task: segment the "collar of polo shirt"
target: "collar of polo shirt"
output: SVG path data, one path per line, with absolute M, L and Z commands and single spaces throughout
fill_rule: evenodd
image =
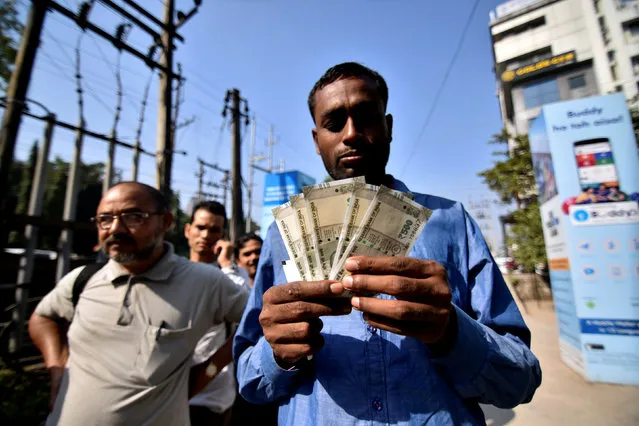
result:
M 173 257 L 174 253 L 174 248 L 172 244 L 165 241 L 164 245 L 166 252 L 151 269 L 136 276 L 143 277 L 151 281 L 155 281 L 159 282 L 163 281 L 167 281 L 170 276 L 174 266 L 174 261 Z M 127 277 L 131 274 L 114 260 L 110 259 L 106 266 L 106 279 L 113 283 L 121 277 Z

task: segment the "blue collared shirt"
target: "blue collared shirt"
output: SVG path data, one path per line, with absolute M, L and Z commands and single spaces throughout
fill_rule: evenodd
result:
M 279 402 L 279 425 L 344 425 L 357 424 L 482 425 L 486 423 L 478 403 L 488 403 L 505 409 L 530 401 L 541 380 L 541 371 L 537 360 L 530 350 L 530 334 L 477 225 L 459 203 L 429 195 L 414 193 L 415 201 L 432 210 L 433 214 L 409 255 L 414 258 L 435 260 L 446 268 L 458 319 L 458 338 L 452 350 L 443 357 L 432 357 L 426 344 L 410 337 L 405 337 L 371 327 L 363 320 L 361 312 L 354 310 L 348 316 L 322 317 L 325 345 L 303 369 L 287 371 L 277 365 L 270 344 L 264 339 L 259 320 L 263 293 L 272 286 L 287 282 L 281 264 L 289 258 L 275 223 L 267 231 L 255 283 L 235 338 L 233 351 L 236 362 L 240 392 L 248 401 L 256 403 Z M 404 184 L 395 179 L 393 189 L 408 192 Z

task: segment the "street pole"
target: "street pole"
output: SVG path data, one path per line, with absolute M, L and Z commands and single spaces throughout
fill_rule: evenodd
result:
M 67 183 L 63 216 L 63 220 L 67 221 L 71 221 L 75 220 L 79 185 L 79 174 L 81 166 L 81 154 L 83 141 L 84 119 L 80 119 L 79 128 L 76 134 L 76 141 L 72 161 L 70 167 Z M 59 282 L 62 278 L 69 270 L 69 261 L 73 237 L 73 231 L 70 229 L 63 229 L 58 242 L 58 253 L 56 273 L 56 282 Z
M 104 196 L 113 184 L 114 176 L 113 178 L 114 170 L 114 163 L 116 132 L 114 128 L 111 133 L 110 138 L 108 149 L 108 153 L 107 160 L 105 168 L 105 176 L 103 182 L 102 195 Z M 137 170 L 134 171 L 137 173 Z
M 231 94 L 232 130 L 232 157 L 231 180 L 231 193 L 232 207 L 231 205 L 232 214 L 230 222 L 230 237 L 231 241 L 235 241 L 241 235 L 244 220 L 242 208 L 243 200 L 242 196 L 241 175 L 241 123 L 240 100 L 240 93 L 238 89 L 232 89 Z
M 22 339 L 27 312 L 27 304 L 30 284 L 32 279 L 34 262 L 33 257 L 38 237 L 38 227 L 31 225 L 27 225 L 24 234 L 26 245 L 24 254 L 20 260 L 15 298 L 16 308 L 13 312 L 12 317 L 17 326 L 10 337 L 9 348 L 9 353 L 18 353 L 22 347 Z M 45 185 L 48 165 L 48 159 L 52 137 L 56 119 L 55 114 L 50 113 L 46 117 L 47 121 L 43 141 L 38 154 L 28 208 L 28 215 L 32 217 L 41 215 L 42 211 Z
M 225 172 L 225 174 L 223 180 L 223 204 L 226 210 L 228 211 L 227 206 L 227 196 L 228 190 L 229 176 L 229 172 Z
M 159 99 L 157 133 L 157 149 L 158 155 L 156 179 L 156 187 L 166 196 L 170 195 L 172 159 L 173 152 L 172 139 L 172 98 L 173 42 L 175 30 L 173 21 L 174 11 L 174 0 L 165 0 L 164 16 L 163 20 L 164 26 L 161 39 L 162 41 L 163 54 L 161 58 L 161 63 L 166 69 L 160 74 L 159 91 Z
M 202 198 L 203 185 L 204 169 L 204 162 L 200 159 L 198 159 L 199 165 L 199 173 L 197 174 L 198 178 L 198 191 L 197 196 L 199 202 Z
M 16 57 L 15 66 L 9 84 L 7 92 L 7 106 L 3 118 L 0 133 L 0 253 L 2 253 L 8 235 L 8 231 L 5 222 L 11 212 L 7 211 L 8 194 L 10 190 L 9 183 L 10 168 L 13 162 L 15 146 L 21 121 L 21 115 L 25 105 L 26 95 L 28 90 L 41 33 L 45 18 L 49 1 L 43 0 L 39 1 L 33 1 L 28 16 L 19 50 Z
M 134 146 L 133 153 L 132 177 L 133 182 L 134 181 L 138 181 L 138 174 L 139 174 L 138 170 L 139 166 L 140 150 L 140 141 L 141 140 L 137 139 Z
M 245 230 L 246 234 L 251 232 L 251 224 L 252 220 L 251 216 L 252 208 L 252 201 L 254 173 L 254 154 L 256 134 L 256 121 L 255 117 L 252 118 L 251 135 L 250 145 L 249 164 L 249 180 L 247 190 L 247 217 Z

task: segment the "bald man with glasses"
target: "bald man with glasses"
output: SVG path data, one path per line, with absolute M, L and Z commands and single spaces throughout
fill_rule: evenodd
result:
M 166 199 L 155 188 L 135 182 L 125 182 L 112 187 L 100 202 L 95 219 L 101 248 L 109 258 L 108 263 L 89 278 L 77 301 L 73 297 L 75 283 L 83 268 L 79 268 L 66 275 L 40 303 L 30 319 L 29 330 L 31 337 L 44 356 L 45 364 L 51 375 L 51 411 L 46 425 L 190 425 L 188 405 L 188 387 L 192 364 L 192 355 L 198 341 L 212 325 L 239 321 L 249 294 L 244 287 L 236 285 L 218 269 L 202 263 L 195 263 L 174 254 L 173 247 L 163 239 L 173 220 Z M 200 368 L 201 374 L 215 376 Z

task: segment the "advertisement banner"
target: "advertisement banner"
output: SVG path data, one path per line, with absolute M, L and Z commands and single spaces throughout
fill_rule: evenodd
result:
M 539 117 L 532 123 L 529 136 L 553 294 L 559 329 L 561 356 L 564 361 L 590 381 L 639 385 L 639 155 L 626 100 L 621 93 L 545 105 Z
M 266 174 L 265 178 L 263 202 L 262 214 L 262 218 L 260 226 L 261 235 L 265 236 L 267 230 L 273 220 L 272 208 L 276 207 L 288 201 L 290 196 L 301 193 L 304 186 L 315 184 L 315 179 L 298 171 L 289 171 L 287 172 Z

